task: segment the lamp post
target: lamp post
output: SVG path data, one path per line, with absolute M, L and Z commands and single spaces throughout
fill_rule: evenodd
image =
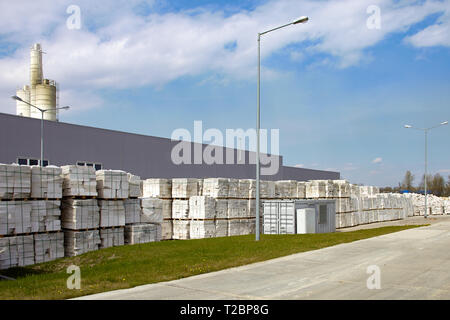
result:
M 44 148 L 43 131 L 43 127 L 44 121 L 43 123 L 44 117 L 44 113 L 48 111 L 65 110 L 67 110 L 71 107 L 67 106 L 53 109 L 45 109 L 45 110 L 35 106 L 17 96 L 12 96 L 11 98 L 18 101 L 23 102 L 29 105 L 30 106 L 35 108 L 41 112 L 41 141 L 40 160 L 40 166 L 43 167 L 43 161 L 44 155 L 43 157 Z
M 427 147 L 428 143 L 427 141 L 428 139 L 428 131 L 435 128 L 448 124 L 448 120 L 433 127 L 427 128 L 416 128 L 410 125 L 405 125 L 404 127 L 408 129 L 413 129 L 423 131 L 425 135 L 425 169 L 424 182 L 425 202 L 425 209 L 424 218 L 426 219 L 428 215 L 427 191 L 427 175 L 428 155 Z
M 290 23 L 269 30 L 258 34 L 257 40 L 258 44 L 258 69 L 257 92 L 257 122 L 256 126 L 257 140 L 256 165 L 256 233 L 256 241 L 260 241 L 260 85 L 261 63 L 261 36 L 268 33 L 288 26 L 302 23 L 306 23 L 310 18 L 303 16 Z

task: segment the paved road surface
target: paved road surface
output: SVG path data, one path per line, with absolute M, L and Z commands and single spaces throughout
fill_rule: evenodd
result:
M 195 299 L 350 299 L 450 299 L 450 219 L 443 217 L 443 219 L 431 220 L 433 224 L 429 226 L 344 244 L 226 270 L 163 283 L 140 286 L 135 288 L 108 292 L 84 297 L 80 299 Z M 367 273 L 367 268 L 372 265 L 379 266 L 381 289 L 367 289 L 367 279 L 372 275 Z

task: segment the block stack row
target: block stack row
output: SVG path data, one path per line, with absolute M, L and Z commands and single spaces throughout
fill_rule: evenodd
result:
M 35 166 L 25 166 L 0 164 L 0 269 L 18 266 L 24 266 L 56 259 L 64 256 L 63 243 L 63 233 L 61 232 L 60 209 L 62 190 L 61 168 L 55 167 L 49 167 L 43 168 Z
M 245 179 L 209 178 L 205 179 L 172 179 L 172 187 L 173 207 L 172 211 L 173 223 L 173 239 L 193 239 L 239 235 L 254 233 L 255 227 L 255 202 L 254 198 L 256 186 L 253 180 Z M 262 190 L 267 198 L 275 196 L 275 182 L 264 182 Z
M 97 194 L 98 196 L 96 173 L 94 167 L 69 165 L 62 167 L 63 183 L 63 198 L 61 208 L 62 214 L 61 219 L 62 227 L 64 231 L 64 240 L 65 256 L 77 256 L 92 251 L 98 250 L 101 243 L 99 230 L 100 224 L 100 209 L 98 205 Z
M 450 215 L 450 197 L 446 197 L 448 198 L 444 198 L 443 200 L 444 214 L 449 215 Z
M 124 230 L 126 222 L 126 218 L 125 203 L 128 199 L 130 194 L 130 178 L 133 182 L 133 189 L 135 189 L 136 182 L 134 180 L 137 177 L 129 175 L 125 172 L 120 170 L 101 170 L 96 171 L 96 175 L 98 198 L 98 203 L 100 215 L 100 248 L 104 248 L 124 245 L 125 237 Z
M 428 215 L 443 215 L 450 214 L 450 205 L 448 198 L 443 198 L 435 196 L 431 194 L 427 194 L 427 199 Z M 403 195 L 404 197 L 408 198 L 412 201 L 414 208 L 414 216 L 424 216 L 425 212 L 425 195 L 412 193 L 408 193 Z
M 141 223 L 151 224 L 155 226 L 141 226 L 140 228 L 146 228 L 157 231 L 156 239 L 167 240 L 172 239 L 173 226 L 172 225 L 172 183 L 171 179 L 148 179 L 143 181 L 143 196 L 141 199 Z
M 378 187 L 368 186 L 360 186 L 351 184 L 344 180 L 314 180 L 306 182 L 305 198 L 310 199 L 336 199 L 336 228 L 342 228 L 356 226 L 362 224 L 403 219 L 412 215 L 413 210 L 411 201 L 399 194 L 380 194 Z
M 172 238 L 181 240 L 186 239 L 190 239 L 191 218 L 190 211 L 190 198 L 200 196 L 203 194 L 204 186 L 202 179 L 186 178 L 187 179 L 178 178 L 176 179 L 172 179 L 172 196 L 173 200 L 172 207 Z

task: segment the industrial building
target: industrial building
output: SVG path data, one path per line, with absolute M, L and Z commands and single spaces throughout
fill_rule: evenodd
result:
M 66 123 L 44 120 L 44 164 L 60 165 L 74 164 L 94 166 L 98 169 L 120 169 L 140 176 L 144 178 L 174 178 L 178 177 L 195 178 L 216 177 L 254 179 L 256 168 L 248 159 L 254 158 L 254 152 L 245 151 L 245 164 L 237 164 L 237 151 L 233 150 L 235 157 L 235 164 L 174 164 L 171 158 L 172 148 L 180 142 L 170 139 L 123 132 Z M 41 120 L 22 116 L 0 113 L 0 163 L 39 164 L 40 154 L 40 124 Z M 282 156 L 278 156 L 279 169 L 276 175 L 261 177 L 267 180 L 288 180 L 339 179 L 341 173 L 284 166 Z M 195 143 L 185 142 L 193 151 Z M 226 154 L 224 151 L 224 163 Z
M 43 166 L 75 164 L 85 166 L 92 166 L 98 169 L 120 169 L 147 178 L 174 178 L 179 177 L 192 178 L 218 177 L 251 179 L 255 178 L 255 153 L 224 148 L 222 164 L 208 164 L 204 163 L 190 164 L 175 164 L 171 159 L 172 149 L 181 142 L 170 139 L 122 132 L 59 122 L 57 110 L 58 106 L 58 89 L 55 81 L 43 78 L 42 48 L 40 44 L 33 44 L 30 54 L 30 83 L 15 93 L 22 101 L 18 100 L 16 116 L 8 114 L 0 114 L 0 163 L 14 163 L 32 165 L 40 165 L 40 136 L 41 112 L 25 102 L 44 110 L 44 151 Z M 266 180 L 287 180 L 340 179 L 340 173 L 283 166 L 283 156 L 271 156 L 277 159 L 277 174 L 260 177 Z M 184 142 L 191 151 L 198 150 L 199 144 L 188 142 Z M 231 150 L 235 159 L 231 164 L 227 156 Z M 246 160 L 238 159 L 238 153 L 240 158 L 244 155 Z M 207 145 L 201 145 L 201 150 L 205 149 Z

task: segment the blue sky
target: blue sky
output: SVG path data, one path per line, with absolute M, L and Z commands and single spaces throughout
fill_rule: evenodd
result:
M 262 128 L 280 129 L 280 151 L 287 165 L 339 171 L 350 182 L 382 186 L 395 185 L 401 181 L 406 170 L 411 170 L 419 181 L 423 171 L 423 133 L 402 128 L 406 123 L 421 127 L 432 126 L 450 118 L 450 1 L 374 0 L 314 1 L 310 0 L 222 1 L 205 0 L 197 1 L 138 0 L 96 1 L 42 1 L 0 3 L 0 112 L 15 113 L 15 103 L 9 98 L 20 85 L 28 84 L 29 48 L 34 41 L 42 43 L 44 52 L 44 76 L 60 82 L 60 105 L 69 105 L 73 108 L 60 116 L 61 121 L 165 137 L 169 137 L 176 128 L 185 128 L 193 132 L 194 120 L 203 120 L 203 128 L 234 129 L 255 127 L 256 95 L 256 33 L 288 22 L 301 15 L 308 15 L 311 19 L 307 24 L 293 26 L 262 36 Z M 450 176 L 450 125 L 429 132 L 429 170 Z M 66 21 L 70 15 L 66 11 L 71 4 L 80 7 L 81 29 L 67 29 Z M 379 7 L 380 28 L 369 28 L 367 22 L 371 17 L 379 18 L 368 8 L 372 5 Z

